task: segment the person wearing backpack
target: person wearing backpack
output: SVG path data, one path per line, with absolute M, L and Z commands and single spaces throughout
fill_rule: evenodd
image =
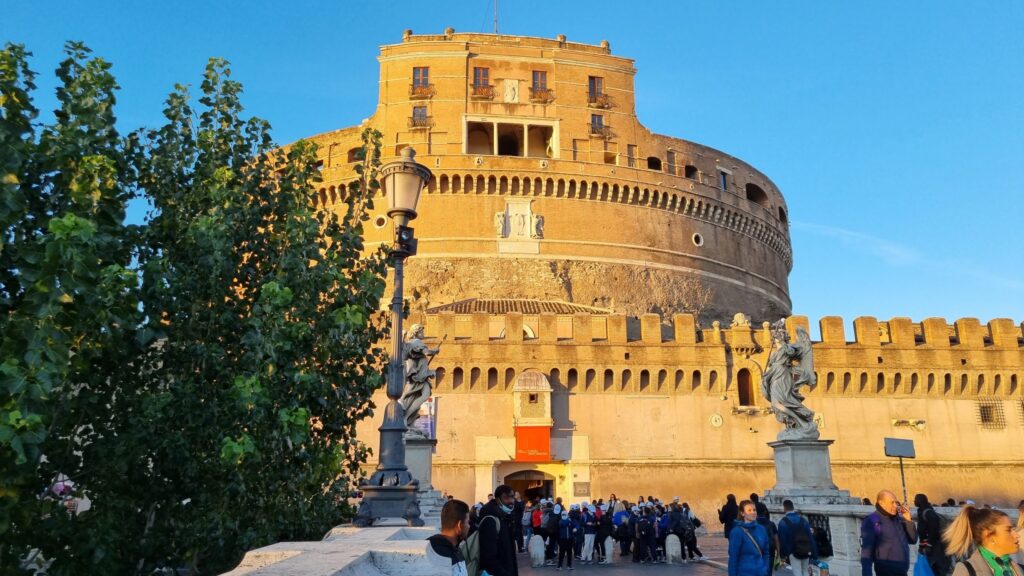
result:
M 946 552 L 946 546 L 942 539 L 942 534 L 945 524 L 928 500 L 927 496 L 919 493 L 914 498 L 914 503 L 917 508 L 917 526 L 919 541 L 919 557 L 925 557 L 934 575 L 945 575 L 949 570 L 949 558 Z
M 572 565 L 574 553 L 574 542 L 578 527 L 576 521 L 571 518 L 568 511 L 563 510 L 560 519 L 558 533 L 559 547 L 558 562 L 556 570 L 561 571 L 563 562 L 563 559 L 567 559 L 567 564 L 568 570 L 574 570 Z
M 564 510 L 559 503 L 552 505 L 549 501 L 550 512 L 547 517 L 548 518 L 545 524 L 545 530 L 547 537 L 547 546 L 545 555 L 546 559 L 546 565 L 554 565 L 557 558 L 558 550 L 558 531 L 561 518 L 561 514 Z
M 682 506 L 682 516 L 680 524 L 682 532 L 680 538 L 682 543 L 685 548 L 687 556 L 687 560 L 692 562 L 703 560 L 703 555 L 697 544 L 696 529 L 700 527 L 700 522 L 692 512 L 688 503 L 684 502 Z
M 514 533 L 511 518 L 514 504 L 513 489 L 504 483 L 495 489 L 494 498 L 482 507 L 477 531 L 479 543 L 479 565 L 481 570 L 486 570 L 490 576 L 518 576 L 518 571 Z
M 778 523 L 779 554 L 783 562 L 787 563 L 792 567 L 794 576 L 804 576 L 808 574 L 809 565 L 817 560 L 818 552 L 812 530 L 807 519 L 795 512 L 793 501 L 786 499 L 783 503 L 784 516 Z
M 467 563 L 459 544 L 467 540 L 469 532 L 469 506 L 464 502 L 452 499 L 445 503 L 441 511 L 441 532 L 432 536 L 427 539 L 426 558 L 431 565 L 441 569 L 453 576 L 469 576 Z
M 536 506 L 535 502 L 525 501 L 523 513 L 521 518 L 522 534 L 522 551 L 526 551 L 528 547 L 530 538 L 532 535 L 533 522 L 532 521 L 533 511 Z

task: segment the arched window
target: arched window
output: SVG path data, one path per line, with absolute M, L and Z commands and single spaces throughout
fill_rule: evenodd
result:
M 512 368 L 507 368 L 505 372 L 505 380 L 504 385 L 506 389 L 511 387 L 515 379 L 515 370 Z
M 662 162 L 660 158 L 653 156 L 647 158 L 648 169 L 651 170 L 662 171 Z
M 492 390 L 498 386 L 498 372 L 497 368 L 492 367 L 488 369 L 487 386 L 488 390 Z
M 588 369 L 585 374 L 585 389 L 590 390 L 594 382 L 596 375 L 596 371 L 593 369 Z
M 569 390 L 575 390 L 578 385 L 578 374 L 576 368 L 568 369 L 567 376 L 567 380 L 566 385 Z
M 361 160 L 362 153 L 362 149 L 363 148 L 359 147 L 348 149 L 347 156 L 347 163 L 353 163 L 357 162 Z
M 452 377 L 452 386 L 453 390 L 460 389 L 463 385 L 463 379 L 464 377 L 463 370 L 461 367 L 457 367 L 453 370 Z
M 768 207 L 768 197 L 764 190 L 755 184 L 751 183 L 747 183 L 745 187 L 745 193 L 748 200 L 756 203 L 764 207 Z
M 477 389 L 480 384 L 481 369 L 477 367 L 471 368 L 470 377 L 470 389 Z
M 613 386 L 614 382 L 614 377 L 612 369 L 606 369 L 604 373 L 604 381 L 603 386 L 604 390 L 611 390 Z
M 627 390 L 631 379 L 631 370 L 624 370 L 621 375 L 622 381 L 621 379 L 620 390 Z
M 438 367 L 435 372 L 435 387 L 439 389 L 445 384 L 445 376 L 446 372 L 443 367 Z
M 753 391 L 753 386 L 751 380 L 751 374 L 749 370 L 743 367 L 737 374 L 737 388 L 739 400 L 739 404 L 742 406 L 754 406 Z
M 782 207 L 778 207 L 778 216 L 780 221 L 784 224 L 788 222 L 786 210 Z
M 694 370 L 692 374 L 692 379 L 691 381 L 693 390 L 698 390 L 701 386 L 701 381 L 702 379 L 700 370 Z
M 640 372 L 640 391 L 643 392 L 648 390 L 650 386 L 650 375 L 648 370 L 645 369 Z
M 697 179 L 698 175 L 698 170 L 695 166 L 691 165 L 686 165 L 684 169 L 684 176 L 689 179 Z

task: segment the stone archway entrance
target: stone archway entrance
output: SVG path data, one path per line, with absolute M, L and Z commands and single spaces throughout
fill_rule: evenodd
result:
M 508 485 L 521 494 L 525 500 L 533 500 L 541 498 L 550 498 L 554 497 L 555 487 L 555 477 L 538 470 L 524 470 L 507 475 L 504 478 L 503 483 Z

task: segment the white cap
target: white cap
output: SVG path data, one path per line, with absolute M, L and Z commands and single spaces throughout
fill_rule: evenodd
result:
M 640 508 L 638 506 L 634 505 L 631 509 L 632 512 L 639 512 Z
M 679 496 L 675 496 L 673 499 L 674 502 L 678 502 L 680 499 L 680 497 Z

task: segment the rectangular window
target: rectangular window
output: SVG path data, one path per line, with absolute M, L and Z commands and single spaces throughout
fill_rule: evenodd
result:
M 529 393 L 528 398 L 528 402 L 531 404 L 535 404 L 539 402 L 539 394 L 537 393 Z
M 489 68 L 483 67 L 474 67 L 473 83 L 474 87 L 482 87 L 489 86 Z
M 728 180 L 727 176 L 728 176 L 726 172 L 720 172 L 720 186 L 723 191 L 728 190 Z
M 413 87 L 425 87 L 429 85 L 429 67 L 413 67 Z
M 627 166 L 631 168 L 636 168 L 636 159 L 637 149 L 636 145 L 629 144 L 631 145 L 627 145 Z
M 589 76 L 588 86 L 589 94 L 591 98 L 604 94 L 603 85 L 603 78 L 599 77 Z
M 599 132 L 603 127 L 603 115 L 599 114 L 591 114 L 591 128 L 592 132 Z
M 667 151 L 667 171 L 669 174 L 676 175 L 676 154 L 672 151 Z
M 547 86 L 547 71 L 538 71 L 536 70 L 532 72 L 532 86 L 533 90 L 537 91 L 546 90 Z
M 427 106 L 413 106 L 413 116 L 414 120 L 418 121 L 425 122 L 427 118 Z

